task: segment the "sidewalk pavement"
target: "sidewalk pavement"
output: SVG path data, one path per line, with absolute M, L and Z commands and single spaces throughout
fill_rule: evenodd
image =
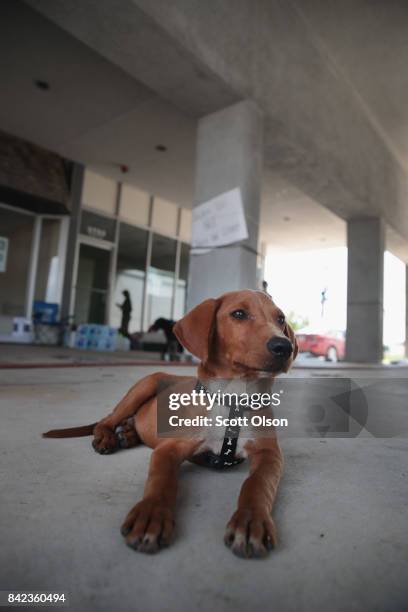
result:
M 16 344 L 0 344 L 0 368 L 19 367 L 62 367 L 82 365 L 84 366 L 97 365 L 109 365 L 136 364 L 141 362 L 154 363 L 160 361 L 160 353 L 155 352 L 137 351 L 95 351 L 55 346 Z
M 224 526 L 233 512 L 240 486 L 248 471 L 247 462 L 228 472 L 217 473 L 186 463 L 181 470 L 176 535 L 173 545 L 153 557 L 144 555 L 125 547 L 118 529 L 129 508 L 142 496 L 151 451 L 143 446 L 109 456 L 99 456 L 91 449 L 90 438 L 43 440 L 40 433 L 50 428 L 92 423 L 107 413 L 135 381 L 158 368 L 135 364 L 129 367 L 10 369 L 0 371 L 1 465 L 2 502 L 0 508 L 0 581 L 2 589 L 49 590 L 68 593 L 71 610 L 165 612 L 231 612 L 273 610 L 278 612 L 339 611 L 401 612 L 408 607 L 408 493 L 407 440 L 361 437 L 354 439 L 286 439 L 282 441 L 286 465 L 274 513 L 281 544 L 266 560 L 238 560 L 223 544 Z M 178 367 L 177 374 L 194 373 L 193 367 Z
M 85 366 L 102 365 L 130 365 L 134 364 L 154 365 L 161 360 L 161 353 L 151 351 L 95 351 L 53 346 L 0 343 L 0 369 L 14 367 L 61 367 L 81 365 Z M 342 371 L 350 369 L 357 370 L 383 370 L 384 366 L 377 364 L 352 364 L 344 362 L 333 363 L 327 362 L 323 359 L 312 357 L 307 354 L 299 354 L 294 365 L 295 369 L 341 370 Z M 408 368 L 408 362 L 401 361 L 399 365 L 385 366 L 389 368 L 394 369 L 401 367 Z M 178 361 L 171 364 L 178 366 Z

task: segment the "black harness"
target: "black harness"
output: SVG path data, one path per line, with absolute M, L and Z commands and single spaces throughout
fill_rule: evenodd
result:
M 198 463 L 203 466 L 215 469 L 220 470 L 232 467 L 243 462 L 244 458 L 240 457 L 236 457 L 236 452 L 240 430 L 240 425 L 233 427 L 229 425 L 225 428 L 225 433 L 221 449 L 219 455 L 210 450 L 205 451 L 194 456 L 194 462 Z M 237 403 L 231 401 L 228 418 L 228 422 L 235 418 L 243 417 L 244 407 Z M 202 391 L 207 392 L 205 386 L 198 380 L 195 389 L 198 392 Z

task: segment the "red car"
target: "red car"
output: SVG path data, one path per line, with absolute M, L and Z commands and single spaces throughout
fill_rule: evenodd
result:
M 333 331 L 322 334 L 298 333 L 297 338 L 300 352 L 308 352 L 315 356 L 323 356 L 327 361 L 336 362 L 345 358 L 345 333 L 341 331 Z

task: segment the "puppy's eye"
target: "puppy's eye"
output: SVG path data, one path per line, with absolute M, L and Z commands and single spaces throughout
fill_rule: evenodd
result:
M 230 313 L 230 315 L 234 318 L 238 320 L 245 320 L 249 318 L 249 315 L 245 310 L 239 309 Z
M 277 322 L 278 320 L 279 325 L 283 325 L 285 322 L 285 316 L 282 314 L 281 313 L 278 317 Z

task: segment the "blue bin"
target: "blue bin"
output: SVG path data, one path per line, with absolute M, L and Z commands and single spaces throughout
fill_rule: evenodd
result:
M 42 301 L 34 301 L 33 306 L 33 318 L 36 323 L 40 323 L 53 324 L 57 323 L 58 315 L 58 304 L 54 303 L 49 303 Z

